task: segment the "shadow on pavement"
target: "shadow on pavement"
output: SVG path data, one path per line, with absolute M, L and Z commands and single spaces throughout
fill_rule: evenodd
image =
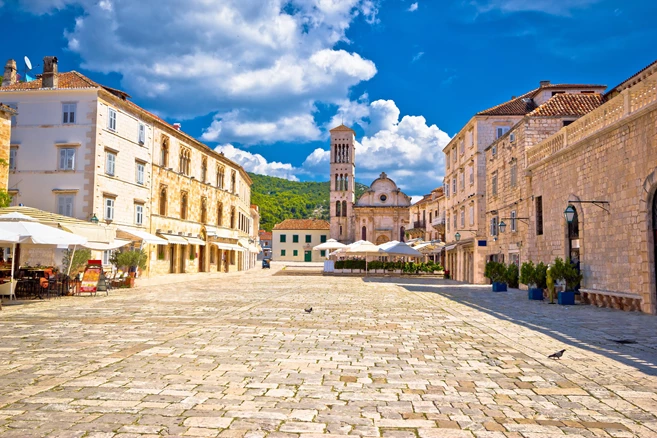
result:
M 490 286 L 465 284 L 449 280 L 402 278 L 363 278 L 365 282 L 395 284 L 411 292 L 437 294 L 450 300 L 488 314 L 494 317 L 514 323 L 549 336 L 561 342 L 600 354 L 650 375 L 657 375 L 657 317 L 648 314 L 600 308 L 589 305 L 562 306 L 557 304 L 552 305 L 546 301 L 529 301 L 525 290 L 511 289 L 507 292 L 493 293 Z

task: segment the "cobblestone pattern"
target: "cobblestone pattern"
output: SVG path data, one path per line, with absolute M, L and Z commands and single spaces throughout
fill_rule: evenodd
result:
M 280 438 L 353 435 L 370 437 L 427 438 L 450 437 L 657 437 L 657 319 L 645 314 L 618 312 L 586 306 L 567 307 L 527 301 L 523 291 L 493 294 L 488 287 L 460 285 L 449 281 L 274 275 L 278 267 L 271 269 L 227 274 L 218 279 L 155 286 L 94 297 L 69 298 L 5 307 L 0 316 L 0 437 L 145 437 L 168 436 Z M 633 336 L 638 344 L 622 345 L 610 341 L 620 336 Z M 546 355 L 566 347 L 563 360 L 549 360 Z M 309 304 L 315 309 L 310 315 L 302 311 Z

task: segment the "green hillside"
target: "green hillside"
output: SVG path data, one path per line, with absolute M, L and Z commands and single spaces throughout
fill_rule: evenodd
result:
M 251 202 L 260 207 L 260 228 L 271 232 L 274 225 L 286 219 L 295 218 L 303 219 L 308 218 L 329 219 L 329 182 L 295 182 L 280 178 L 249 173 L 253 181 Z M 369 187 L 356 182 L 356 196 L 357 198 Z

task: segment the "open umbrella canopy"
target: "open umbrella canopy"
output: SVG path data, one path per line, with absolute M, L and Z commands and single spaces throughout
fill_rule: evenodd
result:
M 346 248 L 346 252 L 350 254 L 368 254 L 385 253 L 382 249 L 372 243 L 368 241 L 359 241 L 350 245 Z
M 386 254 L 391 255 L 400 256 L 419 257 L 423 254 L 405 243 L 403 242 L 392 241 L 385 244 L 380 245 L 380 247 Z
M 334 250 L 348 247 L 334 239 L 329 239 L 329 240 L 314 247 L 313 250 L 319 250 L 317 251 L 326 250 Z
M 5 217 L 10 215 L 0 216 L 0 230 L 16 234 L 20 236 L 20 243 L 26 243 L 63 246 L 80 245 L 87 243 L 87 238 L 83 237 L 32 221 L 11 219 L 7 221 Z M 12 215 L 21 213 L 10 213 Z
M 19 243 L 20 241 L 20 235 L 16 233 L 9 231 L 0 229 L 0 243 Z

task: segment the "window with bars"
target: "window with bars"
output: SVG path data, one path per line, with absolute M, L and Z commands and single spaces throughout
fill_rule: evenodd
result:
M 62 103 L 62 124 L 75 124 L 76 120 L 76 103 Z
M 536 235 L 543 235 L 543 215 L 542 196 L 537 196 L 535 199 L 535 203 L 536 225 Z

